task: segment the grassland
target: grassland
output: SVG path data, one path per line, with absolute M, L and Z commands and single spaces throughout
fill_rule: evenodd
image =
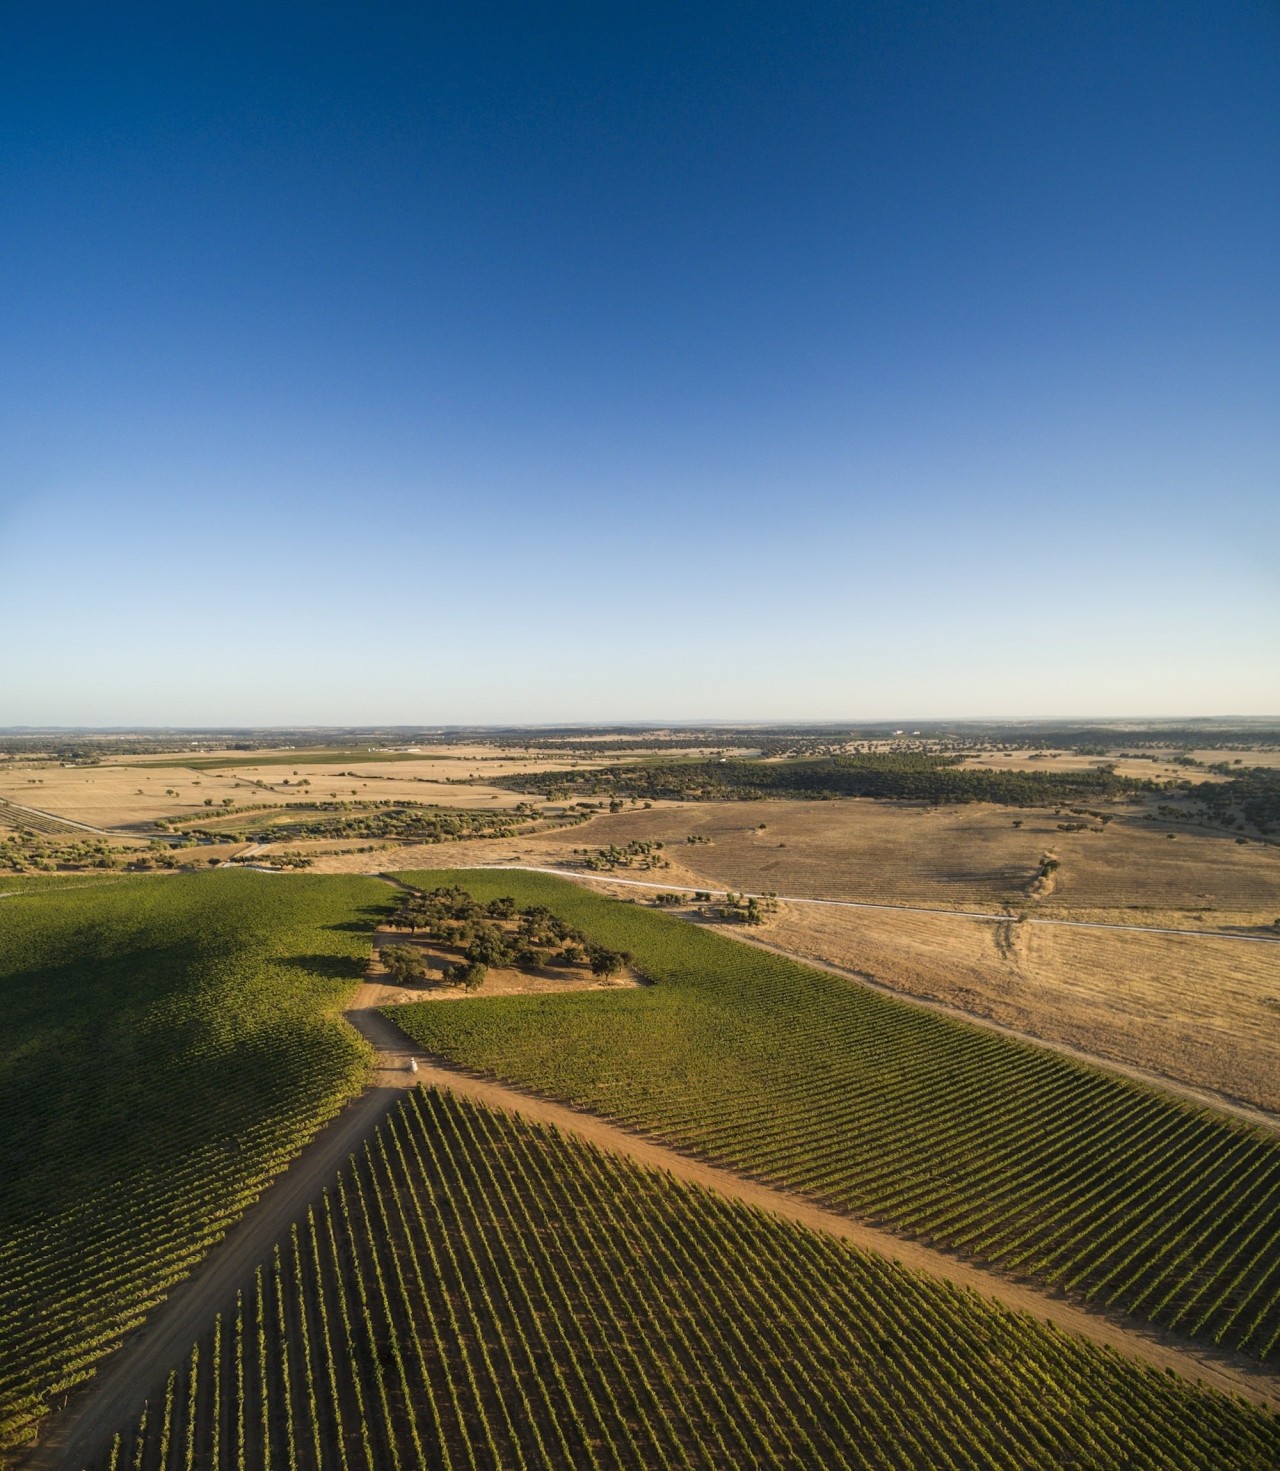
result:
M 410 1094 L 327 1195 L 260 1269 L 254 1286 L 170 1376 L 167 1388 L 121 1435 L 98 1471 L 213 1465 L 384 1471 L 388 1468 L 684 1468 L 768 1467 L 1004 1471 L 1052 1464 L 1171 1471 L 1244 1471 L 1276 1464 L 1280 1427 L 1275 1418 L 1154 1373 L 837 1243 L 631 1166 L 551 1131 L 434 1092 Z
M 1260 1358 L 1275 1354 L 1280 1326 L 1280 1140 L 1105 1073 L 937 1016 L 645 909 L 600 898 L 562 881 L 526 873 L 431 873 L 405 876 L 411 883 L 462 883 L 481 900 L 511 893 L 520 903 L 544 903 L 599 943 L 630 951 L 654 985 L 638 991 L 396 1008 L 395 1019 L 431 1051 L 608 1116 L 675 1145 L 857 1215 L 1085 1298 Z
M 368 1071 L 368 1048 L 337 1015 L 363 971 L 371 930 L 386 906 L 386 888 L 372 881 L 217 872 L 187 877 L 17 883 L 23 892 L 0 901 L 0 972 L 7 1042 L 0 1063 L 0 1151 L 5 1177 L 0 1234 L 0 1447 L 22 1443 L 52 1400 L 92 1373 L 95 1365 L 230 1225 L 273 1173 L 363 1084 Z

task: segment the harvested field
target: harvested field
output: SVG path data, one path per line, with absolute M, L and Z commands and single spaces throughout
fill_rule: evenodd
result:
M 167 770 L 157 772 L 106 765 L 82 767 L 32 766 L 0 769 L 0 797 L 47 811 L 57 816 L 98 827 L 115 829 L 153 823 L 156 819 L 181 814 L 193 817 L 207 811 L 204 799 L 211 799 L 216 808 L 228 797 L 239 803 L 256 800 L 250 784 L 215 774 Z
M 150 825 L 158 819 L 202 820 L 266 802 L 288 805 L 319 800 L 402 801 L 467 809 L 506 809 L 532 799 L 470 779 L 473 770 L 485 777 L 488 768 L 435 763 L 429 768 L 394 766 L 395 776 L 385 775 L 388 767 L 300 766 L 295 770 L 279 766 L 196 770 L 168 764 L 129 765 L 105 763 L 96 766 L 64 767 L 50 765 L 0 768 L 0 798 L 31 806 L 74 821 L 111 829 Z

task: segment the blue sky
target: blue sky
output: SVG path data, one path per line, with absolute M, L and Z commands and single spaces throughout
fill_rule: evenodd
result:
M 1280 17 L 1269 4 L 654 4 L 9 6 L 0 25 L 0 724 L 496 722 L 1280 713 Z

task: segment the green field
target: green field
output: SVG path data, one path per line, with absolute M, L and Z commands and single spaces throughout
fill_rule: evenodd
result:
M 483 870 L 404 874 L 422 887 L 460 883 L 482 900 L 510 894 L 521 904 L 545 904 L 598 943 L 633 952 L 637 966 L 658 984 L 636 990 L 425 1003 L 395 1008 L 394 1019 L 433 1052 L 607 1116 L 676 1146 L 856 1215 L 1197 1338 L 1209 1339 L 1258 1358 L 1274 1357 L 1280 1337 L 1280 1139 L 1049 1052 L 958 1023 L 633 904 L 609 900 L 549 876 Z
M 375 880 L 213 872 L 183 877 L 118 878 L 108 882 L 15 881 L 25 892 L 0 901 L 0 978 L 6 1043 L 0 1062 L 0 1151 L 5 1177 L 0 1212 L 0 1447 L 20 1443 L 49 1403 L 78 1381 L 229 1226 L 264 1183 L 365 1082 L 368 1048 L 339 1017 L 340 1006 L 362 971 L 372 927 L 389 891 Z
M 207 1466 L 349 1471 L 494 1471 L 511 1468 L 649 1471 L 659 1467 L 994 1471 L 1063 1466 L 1174 1471 L 1262 1471 L 1280 1458 L 1280 1420 L 1144 1368 L 826 1238 L 618 1161 L 573 1138 L 434 1092 L 409 1093 L 326 1196 L 277 1248 L 233 1313 L 216 1323 L 98 1466 L 105 1471 Z

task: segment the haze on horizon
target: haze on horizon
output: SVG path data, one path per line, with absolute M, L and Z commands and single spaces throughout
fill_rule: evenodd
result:
M 1267 715 L 1280 709 L 1280 11 L 1261 3 L 977 7 L 928 4 L 489 7 L 453 13 L 334 7 L 12 7 L 0 22 L 4 347 L 0 355 L 0 726 L 405 725 Z

